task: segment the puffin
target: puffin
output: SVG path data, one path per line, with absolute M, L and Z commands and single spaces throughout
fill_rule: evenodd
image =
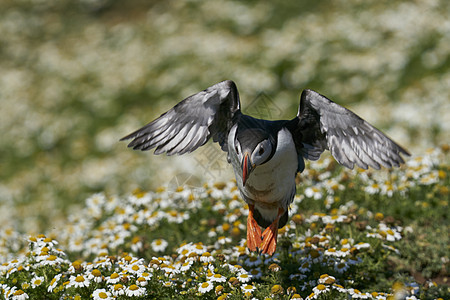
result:
M 154 149 L 154 154 L 181 155 L 192 152 L 206 143 L 210 139 L 218 143 L 227 156 L 227 161 L 232 166 L 241 197 L 248 205 L 247 230 L 247 246 L 249 250 L 271 255 L 276 251 L 278 230 L 287 223 L 289 208 L 296 194 L 296 175 L 305 169 L 305 160 L 318 160 L 322 152 L 328 150 L 338 163 L 352 170 L 355 165 L 363 169 L 370 167 L 376 169 L 397 167 L 404 162 L 402 155 L 410 156 L 409 152 L 359 116 L 309 88 L 302 91 L 297 115 L 291 120 L 269 120 L 259 119 L 242 113 L 239 95 L 236 84 L 230 80 L 224 80 L 184 99 L 159 117 L 141 128 L 125 136 L 121 140 L 131 140 L 127 146 L 142 151 Z

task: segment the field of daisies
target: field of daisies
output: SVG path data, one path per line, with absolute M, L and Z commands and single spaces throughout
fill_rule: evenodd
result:
M 54 1 L 36 0 L 4 0 L 0 2 L 0 194 L 0 299 L 331 299 L 450 299 L 450 223 L 448 219 L 450 191 L 450 2 L 445 0 L 400 1 L 305 1 L 291 0 L 273 3 L 267 1 L 77 0 Z M 316 162 L 308 162 L 305 171 L 297 177 L 297 194 L 290 208 L 290 222 L 280 230 L 277 251 L 272 257 L 249 252 L 245 245 L 247 209 L 239 194 L 225 156 L 217 145 L 210 143 L 191 154 L 180 157 L 167 157 L 132 151 L 118 139 L 154 119 L 187 96 L 225 79 L 234 80 L 239 90 L 243 112 L 265 119 L 290 119 L 296 114 L 302 89 L 311 88 L 356 112 L 411 152 L 402 167 L 394 170 L 349 170 L 339 166 L 327 152 Z
M 291 220 L 280 231 L 277 252 L 272 256 L 249 252 L 245 245 L 247 208 L 240 199 L 235 181 L 208 183 L 201 187 L 181 186 L 172 191 L 162 187 L 154 191 L 135 190 L 130 194 L 121 196 L 98 193 L 87 198 L 82 209 L 72 214 L 63 226 L 49 230 L 49 234 L 29 235 L 2 229 L 0 233 L 0 253 L 3 261 L 0 267 L 0 284 L 4 299 L 123 299 L 127 298 L 174 299 L 198 298 L 213 299 L 446 299 L 450 296 L 448 284 L 448 205 L 450 179 L 450 165 L 441 163 L 449 158 L 449 145 L 428 151 L 424 156 L 412 157 L 401 170 L 387 171 L 343 170 L 329 156 L 310 165 L 298 180 L 299 191 L 290 208 Z

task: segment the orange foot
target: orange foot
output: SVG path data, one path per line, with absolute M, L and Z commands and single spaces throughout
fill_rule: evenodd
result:
M 249 205 L 249 212 L 247 222 L 247 247 L 248 247 L 250 251 L 257 251 L 257 248 L 260 247 L 262 239 L 261 236 L 261 230 L 259 226 L 254 218 L 254 205 Z
M 278 225 L 280 217 L 284 214 L 284 209 L 280 208 L 279 208 L 277 217 L 276 218 L 270 226 L 266 228 L 262 234 L 263 241 L 260 247 L 262 251 L 263 254 L 267 254 L 271 255 L 275 252 L 277 243 L 278 229 Z

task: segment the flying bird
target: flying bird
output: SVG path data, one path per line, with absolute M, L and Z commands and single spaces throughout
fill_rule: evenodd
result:
M 400 154 L 410 155 L 407 151 L 353 112 L 335 103 L 317 92 L 307 89 L 302 92 L 297 116 L 290 120 L 268 120 L 258 119 L 242 113 L 238 91 L 234 81 L 226 80 L 212 86 L 183 100 L 155 120 L 120 140 L 133 139 L 127 146 L 137 150 L 149 150 L 155 148 L 154 154 L 180 155 L 191 152 L 203 145 L 211 138 L 215 142 L 219 143 L 234 171 L 238 188 L 243 199 L 248 205 L 249 211 L 247 221 L 247 246 L 250 250 L 272 255 L 276 250 L 278 230 L 288 222 L 288 208 L 296 193 L 295 175 L 305 169 L 304 160 L 317 160 L 324 150 L 329 150 L 338 163 L 352 169 L 355 165 L 364 169 L 370 167 L 378 169 L 382 166 L 389 168 L 399 166 L 404 161 Z M 266 229 L 262 232 L 260 227 Z

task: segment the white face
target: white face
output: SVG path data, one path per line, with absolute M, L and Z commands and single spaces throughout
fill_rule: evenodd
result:
M 251 163 L 256 166 L 261 164 L 267 160 L 267 159 L 270 155 L 272 151 L 272 145 L 268 139 L 266 139 L 259 143 L 253 152 L 251 153 L 250 158 Z M 239 162 L 241 162 L 243 158 L 243 155 L 240 144 L 238 141 L 235 146 L 235 149 Z
M 251 162 L 255 165 L 259 165 L 263 163 L 267 160 L 270 155 L 272 151 L 272 145 L 268 139 L 266 139 L 259 143 L 251 155 Z

